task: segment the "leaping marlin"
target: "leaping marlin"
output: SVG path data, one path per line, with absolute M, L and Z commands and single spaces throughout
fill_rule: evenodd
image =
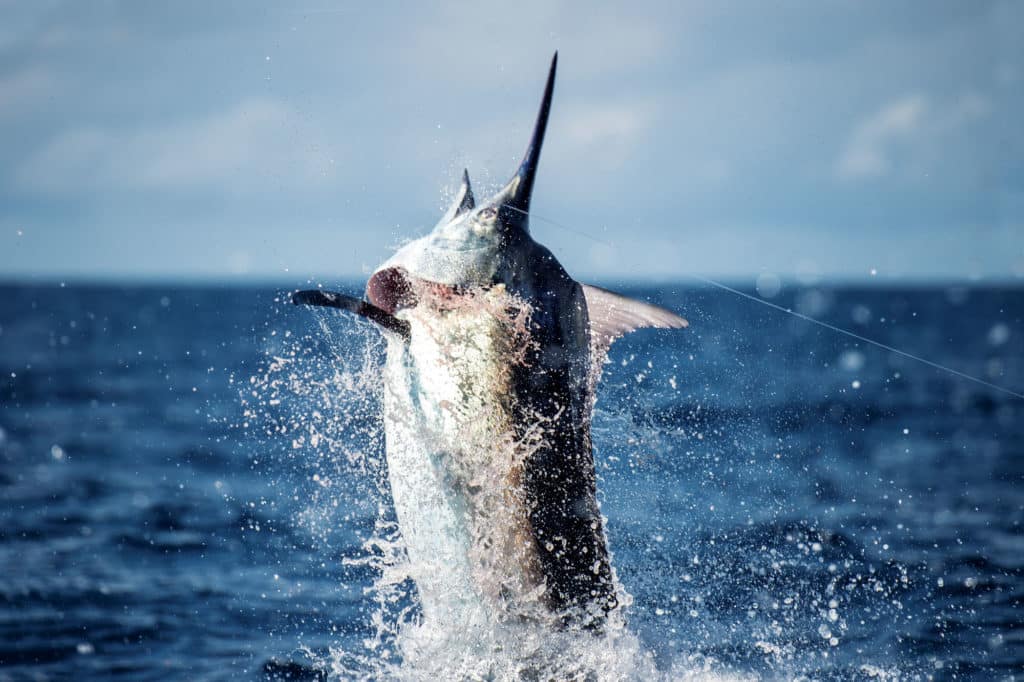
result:
M 553 58 L 532 138 L 518 171 L 496 195 L 477 206 L 466 171 L 454 202 L 431 233 L 402 247 L 372 274 L 366 288 L 366 301 L 323 291 L 296 292 L 294 303 L 339 307 L 376 322 L 387 337 L 384 404 L 388 476 L 411 575 L 417 585 L 424 618 L 455 624 L 483 611 L 499 619 L 526 619 L 598 630 L 619 601 L 597 499 L 590 427 L 596 385 L 608 347 L 616 338 L 641 327 L 684 328 L 688 322 L 670 311 L 573 280 L 550 251 L 530 237 L 530 202 L 551 104 L 558 53 Z

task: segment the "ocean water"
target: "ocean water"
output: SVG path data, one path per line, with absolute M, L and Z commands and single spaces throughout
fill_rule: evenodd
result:
M 374 329 L 339 312 L 293 308 L 275 287 L 91 286 L 0 286 L 0 679 L 296 679 L 425 677 L 410 657 L 423 650 L 449 674 L 500 679 L 519 669 L 456 646 L 465 633 L 415 633 L 415 589 L 402 579 L 400 542 L 388 499 L 380 419 L 379 368 L 383 348 Z M 593 427 L 601 502 L 621 587 L 632 597 L 614 645 L 556 640 L 523 651 L 553 660 L 547 676 L 650 679 L 1024 679 L 1024 401 L 711 287 L 672 285 L 626 291 L 684 313 L 692 327 L 681 332 L 642 331 L 615 343 L 603 378 Z M 1018 392 L 1024 391 L 1024 292 L 1021 288 L 785 286 L 773 302 Z

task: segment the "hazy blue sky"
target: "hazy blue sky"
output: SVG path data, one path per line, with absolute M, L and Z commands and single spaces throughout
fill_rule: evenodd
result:
M 790 275 L 907 277 L 1024 278 L 1024 2 L 972 2 L 513 3 L 221 2 L 0 2 L 0 278 L 18 277 L 361 277 L 397 244 L 432 227 L 465 164 L 482 192 L 510 176 L 527 141 L 552 51 L 560 50 L 559 82 L 533 204 L 536 217 L 532 230 L 577 276 L 589 278 Z

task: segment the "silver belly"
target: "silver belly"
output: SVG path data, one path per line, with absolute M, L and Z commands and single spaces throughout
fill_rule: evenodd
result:
M 401 313 L 412 327 L 411 341 L 390 340 L 385 371 L 384 411 L 389 478 L 400 529 L 409 559 L 408 573 L 417 584 L 425 618 L 463 619 L 474 613 L 542 617 L 541 599 L 544 587 L 522 489 L 522 468 L 530 446 L 515 436 L 524 431 L 513 423 L 510 364 L 524 341 L 501 315 L 485 312 L 505 310 L 500 304 L 482 311 L 477 307 L 439 312 L 422 307 Z

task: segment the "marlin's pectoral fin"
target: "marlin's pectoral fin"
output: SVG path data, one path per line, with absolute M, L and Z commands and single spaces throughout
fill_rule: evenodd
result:
M 410 328 L 409 323 L 398 318 L 384 310 L 364 300 L 336 292 L 328 292 L 320 290 L 305 290 L 293 293 L 292 302 L 296 305 L 309 305 L 338 308 L 356 314 L 374 322 L 384 329 L 397 334 L 407 342 L 410 337 Z
M 668 310 L 597 287 L 583 284 L 582 288 L 585 296 L 590 324 L 591 344 L 595 354 L 605 354 L 614 340 L 637 329 L 646 328 L 678 329 L 688 327 L 688 321 Z

